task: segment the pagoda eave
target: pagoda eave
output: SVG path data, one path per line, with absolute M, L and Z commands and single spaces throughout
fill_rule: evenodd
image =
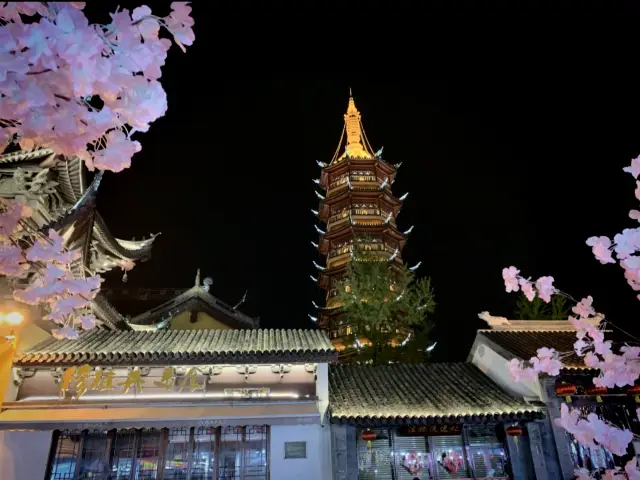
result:
M 381 172 L 385 177 L 389 177 L 389 181 L 392 181 L 397 171 L 397 169 L 379 158 L 349 158 L 348 161 L 342 161 L 338 163 L 334 163 L 322 169 L 320 180 L 320 184 L 323 188 L 327 189 L 330 183 L 329 178 L 343 174 L 351 170 L 373 168 L 377 171 Z
M 344 191 L 326 198 L 321 202 L 318 214 L 319 219 L 326 222 L 331 215 L 331 206 L 342 202 L 349 201 L 352 203 L 369 203 L 380 200 L 388 205 L 390 211 L 396 216 L 399 212 L 403 202 L 392 195 L 390 189 L 386 188 L 382 190 L 360 189 L 356 189 L 350 190 L 345 187 Z

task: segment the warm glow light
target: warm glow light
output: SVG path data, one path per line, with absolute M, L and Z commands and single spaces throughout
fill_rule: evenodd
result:
M 81 401 L 103 401 L 133 399 L 146 399 L 169 400 L 173 399 L 178 400 L 212 398 L 216 398 L 225 399 L 229 401 L 248 400 L 275 398 L 290 399 L 299 399 L 301 395 L 291 392 L 274 392 L 264 397 L 248 398 L 230 397 L 221 392 L 210 392 L 204 393 L 186 392 L 182 393 L 178 392 L 164 392 L 162 393 L 104 394 L 88 395 L 75 399 Z M 35 401 L 48 401 L 59 400 L 60 396 L 32 396 L 21 400 L 22 402 Z
M 21 313 L 17 312 L 14 311 L 7 314 L 1 317 L 0 316 L 0 321 L 8 325 L 16 326 L 20 325 L 23 321 L 24 317 Z

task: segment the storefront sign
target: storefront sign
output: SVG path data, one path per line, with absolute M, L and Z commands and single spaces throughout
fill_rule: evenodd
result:
M 424 436 L 447 435 L 460 435 L 462 432 L 462 424 L 439 424 L 435 425 L 404 426 L 399 428 L 398 434 L 402 436 Z
M 204 376 L 203 372 L 195 367 L 189 368 L 183 375 L 177 375 L 175 367 L 166 367 L 158 380 L 146 383 L 141 370 L 136 367 L 129 371 L 126 377 L 116 378 L 114 369 L 94 368 L 89 365 L 83 365 L 79 367 L 72 367 L 65 370 L 60 380 L 59 389 L 59 397 L 64 400 L 70 392 L 73 399 L 80 398 L 88 392 L 101 392 L 115 394 L 126 394 L 132 389 L 138 394 L 142 393 L 145 387 L 151 386 L 172 392 L 188 391 L 193 392 L 206 392 L 206 381 L 198 381 L 198 377 Z M 223 397 L 228 398 L 255 398 L 268 397 L 270 393 L 270 388 L 231 388 L 224 390 Z

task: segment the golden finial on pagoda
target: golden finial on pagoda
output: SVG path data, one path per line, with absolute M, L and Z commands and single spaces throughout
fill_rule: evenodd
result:
M 355 102 L 350 87 L 350 97 L 347 112 L 344 116 L 345 122 L 345 127 L 347 138 L 344 156 L 366 158 L 374 157 L 372 153 L 368 151 L 364 144 L 363 133 L 361 123 L 361 116 L 355 105 Z

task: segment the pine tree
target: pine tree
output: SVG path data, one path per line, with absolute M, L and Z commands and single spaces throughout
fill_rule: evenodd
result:
M 566 320 L 570 313 L 570 309 L 567 305 L 566 298 L 560 295 L 555 295 L 551 297 L 551 301 L 547 303 L 542 300 L 537 296 L 531 302 L 522 293 L 518 298 L 514 314 L 516 319 L 523 320 Z
M 365 361 L 377 364 L 392 362 L 418 363 L 427 360 L 428 333 L 432 327 L 426 316 L 434 311 L 435 305 L 433 290 L 429 278 L 416 279 L 414 273 L 405 266 L 380 258 L 378 251 L 367 251 L 358 246 L 354 251 L 353 259 L 348 265 L 346 275 L 338 282 L 336 299 L 342 314 L 335 317 L 341 328 L 350 328 L 351 334 L 348 339 L 354 354 L 351 358 L 355 361 Z

